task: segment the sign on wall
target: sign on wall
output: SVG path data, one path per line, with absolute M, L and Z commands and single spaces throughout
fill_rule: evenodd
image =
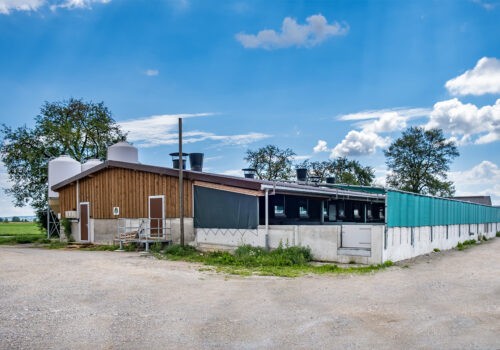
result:
M 115 216 L 119 215 L 120 210 L 119 209 L 121 208 L 117 207 L 113 207 L 113 215 Z

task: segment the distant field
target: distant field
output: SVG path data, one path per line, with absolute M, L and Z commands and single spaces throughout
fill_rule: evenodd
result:
M 42 242 L 46 241 L 44 233 L 40 231 L 39 227 L 34 223 L 0 223 L 0 245 L 7 244 L 22 244 L 29 243 Z
M 43 235 L 36 223 L 0 223 L 0 236 L 27 235 L 25 234 L 34 235 L 32 234 Z

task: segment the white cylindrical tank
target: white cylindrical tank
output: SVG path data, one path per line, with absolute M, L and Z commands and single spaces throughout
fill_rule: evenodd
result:
M 83 172 L 98 165 L 102 164 L 102 162 L 98 159 L 89 159 L 89 160 L 82 164 L 81 167 L 81 171 Z
M 52 186 L 65 180 L 80 173 L 81 169 L 81 164 L 77 161 L 66 155 L 62 155 L 48 162 L 48 176 L 49 194 L 49 198 L 58 198 L 59 194 L 51 189 Z
M 107 156 L 107 160 L 118 161 L 132 163 L 138 163 L 138 149 L 127 142 L 119 142 L 109 147 L 108 146 Z

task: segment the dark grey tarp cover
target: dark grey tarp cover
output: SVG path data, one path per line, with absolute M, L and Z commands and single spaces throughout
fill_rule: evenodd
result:
M 256 229 L 258 225 L 258 197 L 209 188 L 198 186 L 194 186 L 194 226 L 197 228 L 222 228 L 245 229 Z

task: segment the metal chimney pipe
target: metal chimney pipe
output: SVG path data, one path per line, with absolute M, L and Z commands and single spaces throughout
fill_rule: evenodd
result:
M 203 166 L 203 162 L 204 154 L 202 153 L 190 153 L 189 156 L 190 165 L 190 169 L 193 171 L 202 172 Z

